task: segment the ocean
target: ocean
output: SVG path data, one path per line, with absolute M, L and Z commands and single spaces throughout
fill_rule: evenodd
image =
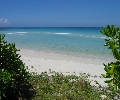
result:
M 6 41 L 11 43 L 15 43 L 17 48 L 19 49 L 23 49 L 32 50 L 38 52 L 44 52 L 60 54 L 75 56 L 89 57 L 102 58 L 100 59 L 107 58 L 113 58 L 113 56 L 111 50 L 108 49 L 108 47 L 104 46 L 106 36 L 102 35 L 103 34 L 99 32 L 104 28 L 102 27 L 3 27 L 5 28 L 0 28 L 0 34 L 5 34 L 5 39 Z

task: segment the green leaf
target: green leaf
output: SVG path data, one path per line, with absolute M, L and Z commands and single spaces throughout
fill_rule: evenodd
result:
M 105 83 L 111 83 L 112 82 L 112 78 L 111 80 L 106 80 Z
M 106 74 L 100 74 L 105 78 L 106 76 Z

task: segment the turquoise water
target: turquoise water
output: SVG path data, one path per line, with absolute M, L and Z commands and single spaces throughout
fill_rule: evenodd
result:
M 27 28 L 1 28 L 0 32 L 1 34 L 5 34 L 5 39 L 10 42 L 15 42 L 17 47 L 21 49 L 32 49 L 32 50 L 48 52 L 59 53 L 77 56 L 81 56 L 81 55 L 85 56 L 89 56 L 104 57 L 104 58 L 107 57 L 111 58 L 113 57 L 111 52 L 108 48 L 104 46 L 106 37 L 100 33 L 100 30 L 104 29 L 101 27 L 70 27 L 66 28 L 60 27 L 42 27 L 44 28 L 35 27 L 33 28 L 29 27 Z

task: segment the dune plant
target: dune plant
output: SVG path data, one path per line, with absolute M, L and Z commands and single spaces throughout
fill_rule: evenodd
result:
M 36 91 L 36 97 L 32 100 L 101 100 L 100 94 L 101 96 L 102 92 L 101 94 L 98 90 L 96 90 L 90 85 L 90 81 L 88 80 L 87 80 L 81 76 L 76 76 L 75 74 L 69 75 L 63 75 L 62 73 L 54 72 L 49 73 L 43 72 L 42 73 L 38 75 L 39 74 L 34 74 L 31 78 L 31 82 L 33 85 Z
M 108 49 L 111 49 L 114 57 L 116 60 L 116 62 L 112 62 L 107 64 L 106 66 L 104 63 L 105 68 L 104 69 L 106 72 L 106 74 L 102 74 L 102 76 L 106 78 L 110 78 L 110 80 L 106 80 L 105 83 L 108 83 L 112 88 L 113 86 L 113 90 L 115 90 L 120 89 L 120 28 L 118 27 L 114 27 L 114 25 L 110 26 L 108 24 L 108 26 L 104 28 L 104 29 L 100 31 L 102 34 L 107 36 L 109 38 L 105 39 L 106 43 L 104 46 L 108 46 Z
M 16 53 L 18 52 L 16 51 L 20 51 L 15 48 L 15 44 L 13 43 L 7 43 L 4 39 L 5 35 L 0 34 L 0 99 L 3 100 L 17 100 L 18 98 L 30 100 L 33 96 L 35 93 L 34 88 L 33 90 L 32 86 L 29 81 L 30 77 L 30 73 L 27 70 L 27 69 L 22 61 L 21 59 L 20 61 L 20 55 Z

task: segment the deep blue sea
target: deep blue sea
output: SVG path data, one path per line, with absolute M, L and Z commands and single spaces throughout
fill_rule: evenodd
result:
M 9 28 L 5 27 L 7 28 L 0 28 L 0 34 L 5 34 L 5 39 L 9 42 L 14 43 L 12 42 L 16 43 L 17 48 L 22 49 L 29 49 L 37 51 L 51 52 L 52 53 L 65 54 L 77 56 L 87 56 L 102 57 L 107 58 L 105 57 L 113 58 L 111 51 L 106 47 L 104 45 L 106 36 L 102 35 L 103 34 L 99 32 L 104 28 L 100 27 L 27 27 L 23 28 L 23 27 L 18 28 L 13 27 Z

